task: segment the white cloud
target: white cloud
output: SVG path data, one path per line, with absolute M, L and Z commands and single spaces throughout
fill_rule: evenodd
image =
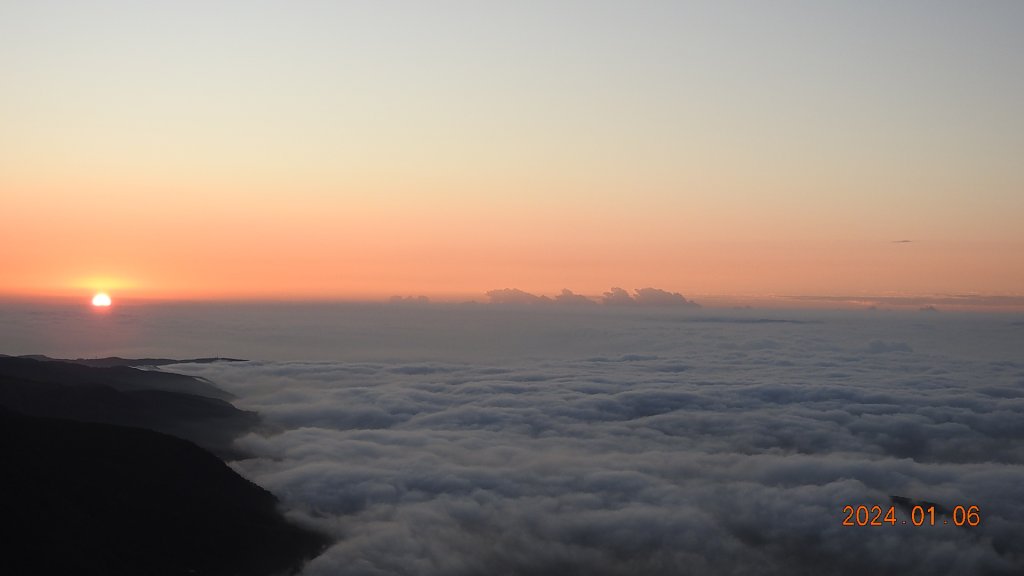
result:
M 806 573 L 1006 574 L 1024 571 L 1024 375 L 1024 364 L 1007 354 L 1006 330 L 974 319 L 943 315 L 921 325 L 920 315 L 883 319 L 830 314 L 756 318 L 751 311 L 726 315 L 644 317 L 606 312 L 535 316 L 464 310 L 460 321 L 475 338 L 446 333 L 448 344 L 475 341 L 476 360 L 458 349 L 429 361 L 404 359 L 400 331 L 368 362 L 262 362 L 182 366 L 181 371 L 207 377 L 239 396 L 239 407 L 260 411 L 282 433 L 242 438 L 242 447 L 260 457 L 236 463 L 235 467 L 284 499 L 297 515 L 334 533 L 339 542 L 308 566 L 304 574 L 551 574 Z M 984 522 L 978 527 L 841 527 L 843 505 L 889 505 L 893 495 L 954 505 L 980 505 Z
M 675 292 L 671 292 L 651 287 L 636 289 L 634 299 L 637 304 L 655 306 L 675 306 L 700 307 L 694 302 L 688 300 L 680 294 Z
M 529 304 L 551 303 L 551 299 L 545 296 L 538 296 L 519 289 L 511 288 L 490 290 L 485 294 L 490 300 L 490 304 L 506 305 L 510 304 L 517 305 Z
M 573 293 L 571 290 L 563 289 L 559 295 L 555 296 L 554 301 L 559 304 L 578 305 L 590 306 L 596 304 L 596 302 L 582 295 Z
M 628 305 L 632 305 L 636 303 L 632 296 L 625 290 L 619 287 L 612 287 L 611 289 L 603 294 L 602 303 L 613 306 Z

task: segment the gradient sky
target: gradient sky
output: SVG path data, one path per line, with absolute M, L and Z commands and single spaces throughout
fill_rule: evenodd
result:
M 126 296 L 172 298 L 373 298 L 399 294 L 461 297 L 504 286 L 551 294 L 563 287 L 594 295 L 612 286 L 655 286 L 691 295 L 1024 294 L 1024 43 L 1022 2 L 868 1 L 834 2 L 338 2 L 318 1 L 172 2 L 0 0 L 0 295 L 71 295 L 101 288 Z

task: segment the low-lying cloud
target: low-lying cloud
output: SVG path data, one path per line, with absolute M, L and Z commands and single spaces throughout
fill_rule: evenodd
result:
M 258 411 L 282 432 L 241 438 L 242 448 L 259 457 L 234 464 L 240 471 L 282 498 L 297 518 L 332 532 L 338 542 L 306 568 L 304 575 L 661 574 L 1020 574 L 1024 567 L 1024 363 L 1014 358 L 990 358 L 971 350 L 983 347 L 945 324 L 884 323 L 851 325 L 826 316 L 814 322 L 676 321 L 625 322 L 596 336 L 586 320 L 571 316 L 555 331 L 533 333 L 548 353 L 506 358 L 324 362 L 258 362 L 168 367 L 208 378 L 239 396 L 238 406 Z M 896 512 L 908 525 L 842 526 L 844 505 L 890 506 L 895 495 L 949 507 L 979 505 L 981 526 L 913 526 L 902 508 Z M 588 352 L 557 344 L 570 327 L 589 339 Z
M 633 294 L 620 287 L 613 287 L 597 300 L 575 293 L 568 289 L 564 289 L 553 298 L 543 295 L 537 295 L 515 288 L 494 289 L 486 293 L 490 304 L 501 305 L 523 305 L 554 304 L 575 306 L 601 304 L 612 307 L 623 306 L 642 306 L 700 308 L 699 304 L 686 298 L 679 293 L 648 287 L 635 290 Z

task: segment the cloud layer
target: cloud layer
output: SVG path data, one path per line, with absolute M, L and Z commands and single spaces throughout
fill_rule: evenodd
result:
M 1016 574 L 1024 565 L 1024 362 L 1000 352 L 1021 343 L 1020 331 L 1002 321 L 921 320 L 916 316 L 856 321 L 834 316 L 756 317 L 726 316 L 565 315 L 550 323 L 513 316 L 489 324 L 496 342 L 506 343 L 510 329 L 532 344 L 471 357 L 457 351 L 434 360 L 407 360 L 395 329 L 392 359 L 338 362 L 259 362 L 168 367 L 208 378 L 239 396 L 238 406 L 259 411 L 279 432 L 242 438 L 242 448 L 259 456 L 234 466 L 287 502 L 294 517 L 332 531 L 339 541 L 306 568 L 305 575 L 646 574 Z M 842 527 L 843 505 L 889 506 L 893 495 L 952 506 L 980 505 L 982 522 L 979 527 L 923 526 Z
M 503 305 L 536 305 L 540 304 L 579 305 L 590 305 L 599 303 L 609 306 L 643 306 L 700 308 L 699 304 L 685 298 L 681 294 L 651 287 L 636 289 L 632 295 L 623 288 L 613 287 L 598 300 L 593 300 L 585 296 L 573 293 L 570 289 L 563 289 L 560 294 L 552 298 L 545 295 L 537 295 L 515 288 L 496 289 L 486 292 L 490 304 Z

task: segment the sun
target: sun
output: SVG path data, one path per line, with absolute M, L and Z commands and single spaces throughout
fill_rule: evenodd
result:
M 91 302 L 94 307 L 108 307 L 112 304 L 112 300 L 108 294 L 104 292 L 100 292 L 94 295 Z

